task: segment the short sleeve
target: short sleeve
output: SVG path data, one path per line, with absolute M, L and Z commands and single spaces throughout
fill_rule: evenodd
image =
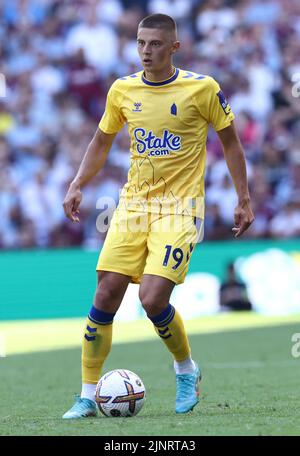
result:
M 209 107 L 209 121 L 212 125 L 216 132 L 229 126 L 235 117 L 228 102 L 225 97 L 218 83 L 211 77 L 211 90 Z
M 111 134 L 116 133 L 121 130 L 124 125 L 126 121 L 121 111 L 120 104 L 121 99 L 123 98 L 120 90 L 116 89 L 116 84 L 114 83 L 109 90 L 106 102 L 105 111 L 100 121 L 98 126 L 104 133 Z

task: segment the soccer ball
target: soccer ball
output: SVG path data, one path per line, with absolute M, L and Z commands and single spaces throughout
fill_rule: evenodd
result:
M 99 409 L 105 416 L 112 417 L 126 417 L 135 416 L 141 409 L 145 401 L 146 393 L 144 385 L 141 379 L 134 373 L 128 370 L 122 369 L 118 369 L 109 372 L 100 378 L 96 388 L 95 399 Z

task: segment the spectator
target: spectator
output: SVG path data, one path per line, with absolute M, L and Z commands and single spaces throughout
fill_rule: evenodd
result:
M 273 238 L 280 239 L 286 239 L 300 236 L 300 204 L 299 200 L 295 201 L 290 201 L 283 207 L 279 213 L 275 215 L 271 221 L 270 226 L 270 233 Z
M 97 13 L 95 10 L 95 5 L 87 6 L 81 9 L 81 20 L 83 21 L 78 23 L 71 28 L 66 38 L 66 51 L 67 55 L 71 55 L 75 53 L 81 48 L 84 52 L 85 57 L 88 64 L 95 67 L 102 74 L 106 75 L 117 66 L 118 46 L 118 39 L 114 28 L 101 22 L 97 18 Z
M 74 98 L 86 113 L 91 115 L 96 118 L 99 117 L 99 107 L 101 99 L 105 100 L 105 94 L 101 90 L 101 86 L 100 79 L 95 67 L 90 65 L 86 62 L 83 49 L 79 49 L 70 59 L 67 71 L 66 70 L 67 90 L 69 94 L 73 95 Z
M 227 267 L 227 276 L 221 285 L 219 294 L 220 298 L 220 307 L 221 311 L 247 311 L 252 310 L 252 306 L 248 298 L 246 285 L 237 278 L 235 271 L 234 264 L 230 263 Z

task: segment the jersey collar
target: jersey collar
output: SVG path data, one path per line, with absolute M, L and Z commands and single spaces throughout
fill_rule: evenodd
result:
M 144 73 L 143 71 L 142 75 L 142 81 L 146 84 L 152 86 L 162 86 L 170 83 L 177 79 L 179 73 L 179 69 L 177 68 L 176 67 L 175 72 L 169 79 L 163 81 L 155 82 L 150 81 L 145 78 Z

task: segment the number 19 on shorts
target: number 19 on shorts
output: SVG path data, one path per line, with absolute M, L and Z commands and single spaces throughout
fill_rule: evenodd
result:
M 163 262 L 163 266 L 167 267 L 171 265 L 172 269 L 175 270 L 179 267 L 184 259 L 184 253 L 182 249 L 180 248 L 175 248 L 174 249 L 172 245 L 166 245 L 165 247 L 166 253 L 165 251 L 165 256 Z M 194 248 L 193 244 L 189 244 L 189 250 L 186 255 L 185 259 L 187 262 L 190 258 L 190 255 Z

